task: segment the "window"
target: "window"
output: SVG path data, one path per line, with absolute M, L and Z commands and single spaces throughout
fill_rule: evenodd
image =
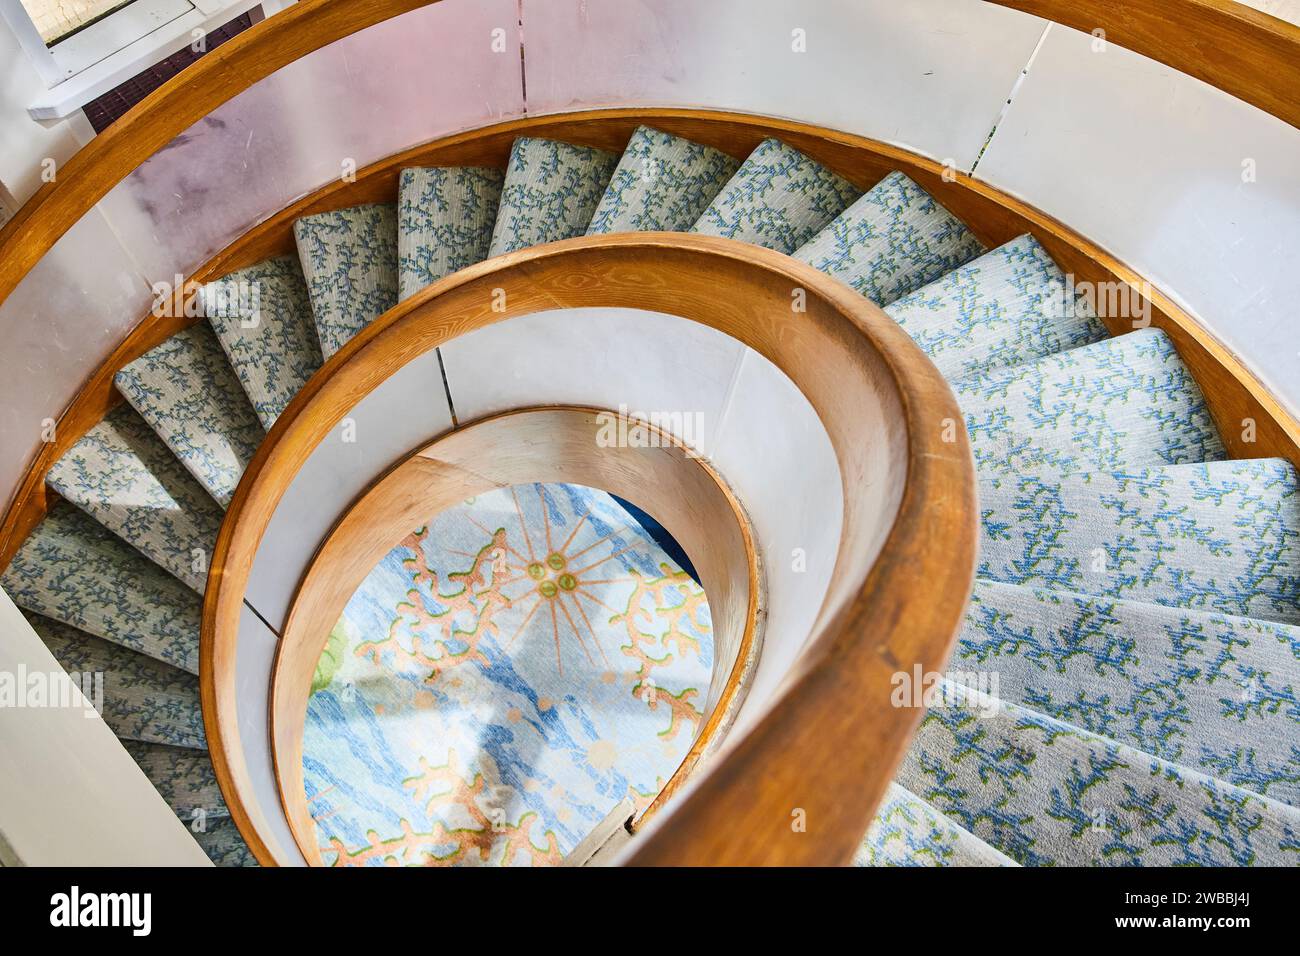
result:
M 110 0 L 0 0 L 0 10 L 50 91 L 28 107 L 33 118 L 45 120 L 61 118 L 163 60 L 187 48 L 198 54 L 206 51 L 208 34 L 255 8 L 262 7 L 269 16 L 293 0 Z
M 127 5 L 132 0 L 31 0 L 23 0 L 23 5 L 47 46 L 51 46 L 109 14 Z

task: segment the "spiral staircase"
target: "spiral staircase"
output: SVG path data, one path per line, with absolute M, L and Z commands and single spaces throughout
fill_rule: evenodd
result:
M 1300 862 L 1300 500 L 1294 464 L 1282 457 L 1244 457 L 1168 331 L 1141 323 L 1120 335 L 1035 234 L 992 244 L 902 169 L 852 178 L 775 134 L 738 154 L 678 133 L 709 118 L 680 110 L 672 133 L 651 111 L 625 113 L 622 150 L 591 146 L 590 137 L 501 132 L 511 142 L 505 164 L 389 164 L 391 185 L 354 204 L 337 187 L 328 208 L 286 210 L 294 247 L 212 276 L 192 293 L 202 318 L 178 327 L 110 371 L 120 402 L 91 424 L 43 472 L 50 504 L 15 545 L 0 582 L 65 669 L 107 674 L 103 717 L 214 863 L 247 866 L 276 857 L 247 838 L 260 827 L 227 800 L 242 792 L 225 744 L 208 754 L 220 699 L 215 590 L 232 586 L 210 568 L 232 554 L 268 465 L 308 421 L 326 383 L 397 337 L 401 323 L 499 270 L 539 268 L 552 256 L 643 255 L 677 246 L 699 256 L 747 257 L 800 278 L 818 272 L 852 309 L 878 307 L 944 379 L 965 424 L 933 418 L 924 425 L 973 476 L 978 504 L 968 515 L 979 555 L 951 541 L 954 575 L 975 574 L 943 678 L 895 654 L 889 671 L 924 698 L 893 706 L 927 711 L 912 737 L 892 741 L 901 758 L 891 782 L 865 787 L 848 816 L 872 815 L 851 856 L 864 865 L 1294 865 Z M 712 771 L 754 754 L 747 735 L 772 722 L 796 676 L 740 705 L 754 672 L 737 665 L 736 707 L 645 829 L 634 819 L 629 853 L 657 838 L 640 862 L 656 862 L 676 822 L 707 801 Z M 439 854 L 443 833 L 386 852 L 341 841 L 328 862 L 486 862 L 489 856 Z M 321 863 L 317 833 L 295 827 L 294 837 L 307 860 Z M 592 507 L 621 509 L 604 491 L 582 489 Z M 519 514 L 524 534 L 542 541 L 542 525 Z M 307 653 L 314 665 L 325 636 L 314 632 Z M 627 813 L 613 791 L 601 812 Z M 437 392 L 457 385 L 449 360 Z M 667 561 L 647 536 L 652 562 Z

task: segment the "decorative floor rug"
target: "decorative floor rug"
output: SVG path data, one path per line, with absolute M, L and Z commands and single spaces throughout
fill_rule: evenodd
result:
M 413 531 L 376 566 L 350 600 L 317 666 L 304 735 L 305 787 L 323 861 L 335 865 L 557 865 L 594 826 L 628 796 L 641 812 L 680 764 L 699 728 L 713 661 L 711 622 L 705 593 L 607 493 L 575 485 L 522 485 L 472 498 Z

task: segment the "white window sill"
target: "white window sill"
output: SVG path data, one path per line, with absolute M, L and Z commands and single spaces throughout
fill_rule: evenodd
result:
M 67 117 L 88 103 L 194 42 L 193 30 L 211 32 L 256 7 L 263 6 L 268 16 L 290 4 L 267 0 L 210 0 L 197 4 L 195 9 L 165 24 L 138 40 L 52 87 L 27 108 L 29 115 L 35 120 L 57 120 Z

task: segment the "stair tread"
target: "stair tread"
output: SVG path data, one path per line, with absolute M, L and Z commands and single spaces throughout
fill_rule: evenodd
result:
M 258 865 L 233 820 L 229 818 L 221 818 L 209 823 L 205 830 L 191 832 L 196 841 L 216 866 L 225 867 L 250 867 Z
M 20 607 L 193 673 L 198 673 L 201 598 L 68 502 L 58 502 L 23 543 L 0 580 L 0 585 Z
M 198 679 L 192 674 L 59 622 L 29 613 L 28 621 L 63 668 L 70 673 L 103 674 L 101 716 L 119 738 L 204 750 L 206 743 L 201 709 Z
M 1290 623 L 1300 623 L 1300 501 L 1295 470 L 1277 458 L 1206 463 L 1064 477 L 1030 475 L 980 480 L 981 533 L 979 575 L 987 579 Z
M 311 306 L 300 264 L 294 256 L 279 256 L 243 269 L 207 284 L 202 291 L 203 309 L 263 428 L 268 430 L 322 362 Z
M 397 213 L 399 279 L 399 299 L 404 300 L 444 277 L 487 258 L 492 232 L 498 209 L 504 174 L 501 170 L 485 167 L 403 168 L 400 179 Z
M 962 222 L 902 172 L 892 172 L 874 186 L 794 252 L 792 256 L 844 282 L 882 308 L 986 252 L 984 246 Z
M 264 436 L 264 431 L 212 329 L 203 322 L 181 331 L 119 371 L 114 380 L 121 393 L 220 505 L 227 506 L 243 473 Z
M 399 276 L 399 299 L 403 300 L 444 277 L 487 258 L 505 174 L 499 169 L 478 167 L 403 168 L 400 179 L 397 217 Z
M 686 231 L 697 221 L 709 204 L 740 166 L 738 161 L 719 150 L 642 125 L 633 133 L 587 228 L 587 235 L 637 231 Z
M 584 234 L 619 160 L 616 154 L 599 149 L 532 137 L 521 137 L 514 141 L 506 170 L 499 208 L 488 255 L 494 256 L 532 246 L 580 236 Z
M 208 753 L 203 750 L 186 749 L 162 744 L 124 741 L 124 746 L 159 793 L 172 809 L 213 863 L 219 866 L 255 866 L 255 862 L 230 814 L 219 787 Z
M 1018 866 L 1015 862 L 901 786 L 891 782 L 882 801 L 876 817 L 853 861 L 857 866 Z
M 207 751 L 129 740 L 122 744 L 159 793 L 182 821 L 188 826 L 211 824 L 230 816 L 222 795 Z
M 397 257 L 397 208 L 395 203 L 379 203 L 334 210 L 301 218 L 294 223 L 294 236 L 312 308 L 321 353 L 326 360 L 366 326 L 397 303 L 398 276 Z
M 158 436 L 130 405 L 124 404 L 115 409 L 77 441 L 51 468 L 45 477 L 49 487 L 193 589 L 202 593 L 206 582 L 206 571 L 222 518 L 222 510 Z
M 1028 362 L 1106 339 L 1109 334 L 1085 298 L 1072 295 L 1063 272 L 1033 237 L 1026 234 L 956 268 L 936 280 L 894 301 L 886 310 L 926 352 L 946 378 L 954 380 Z
M 1158 329 L 1144 329 L 1027 363 L 998 369 L 953 383 L 953 391 L 965 415 L 975 460 L 981 475 L 1010 475 L 1044 471 L 1066 474 L 1095 469 L 1118 471 L 1128 468 L 1220 460 L 1227 456 L 1197 385 L 1165 334 Z
M 1022 865 L 1294 865 L 1300 845 L 1300 810 L 1094 734 L 1018 704 L 969 696 L 930 707 L 899 770 L 898 782 Z
M 789 254 L 808 241 L 862 194 L 855 186 L 797 150 L 775 139 L 769 139 L 758 145 L 691 228 L 691 232 L 739 240 Z
M 1261 620 L 977 579 L 964 626 L 948 672 L 983 671 L 998 674 L 998 696 L 1159 757 L 1295 806 L 1300 804 L 1300 628 Z

